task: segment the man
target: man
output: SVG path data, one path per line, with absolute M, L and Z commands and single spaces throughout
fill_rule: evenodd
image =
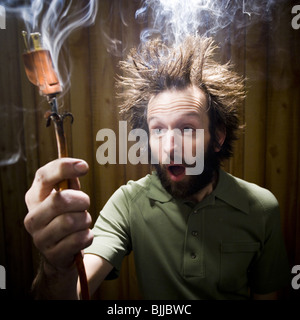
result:
M 75 159 L 63 159 L 54 161 L 38 170 L 32 186 L 25 196 L 29 212 L 25 219 L 25 226 L 32 236 L 35 244 L 44 257 L 42 267 L 33 285 L 40 298 L 77 298 L 77 274 L 74 264 L 74 255 L 86 247 L 84 259 L 91 294 L 105 278 L 117 276 L 123 257 L 133 249 L 138 279 L 145 299 L 265 299 L 276 299 L 276 291 L 286 284 L 288 277 L 288 266 L 280 228 L 280 219 L 277 201 L 269 191 L 231 176 L 220 169 L 221 161 L 230 157 L 239 124 L 237 110 L 244 98 L 243 80 L 231 70 L 229 64 L 221 65 L 212 59 L 215 47 L 211 39 L 189 36 L 181 45 L 169 49 L 159 41 L 149 41 L 139 51 L 133 50 L 121 65 L 125 75 L 118 80 L 123 100 L 121 112 L 134 128 L 142 128 L 148 132 L 151 159 L 156 159 L 154 173 L 118 189 L 102 210 L 92 232 L 89 228 L 91 219 L 88 213 L 89 199 L 79 188 L 78 178 L 88 172 L 88 165 L 83 161 Z M 198 145 L 204 150 L 204 171 L 197 174 L 188 174 L 188 170 L 196 166 Z M 72 189 L 59 192 L 54 191 L 55 184 L 65 179 L 70 179 Z M 192 164 L 186 156 L 188 148 L 194 160 Z M 198 130 L 204 130 L 204 139 L 199 139 Z M 176 139 L 178 132 L 185 138 L 180 140 Z

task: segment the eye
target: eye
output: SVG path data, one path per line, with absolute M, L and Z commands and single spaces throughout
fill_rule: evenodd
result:
M 192 133 L 196 130 L 192 127 L 187 126 L 183 128 L 183 132 L 186 133 Z
M 151 129 L 151 131 L 152 135 L 159 136 L 163 135 L 165 131 L 164 129 L 160 128 L 155 128 Z
M 182 133 L 183 137 L 189 138 L 187 137 L 194 138 L 196 135 L 196 129 L 193 127 L 189 126 L 185 126 Z

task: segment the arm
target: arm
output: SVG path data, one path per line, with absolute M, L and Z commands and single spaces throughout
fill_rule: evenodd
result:
M 113 267 L 108 261 L 97 255 L 89 254 L 85 254 L 84 259 L 84 260 L 89 286 L 90 295 L 93 295 L 97 289 L 103 281 L 113 268 Z M 80 296 L 80 286 L 78 282 L 77 292 L 78 290 L 78 296 Z
M 33 285 L 36 298 L 53 299 L 73 299 L 77 298 L 77 271 L 74 262 L 74 256 L 83 249 L 90 245 L 93 240 L 93 235 L 89 227 L 92 220 L 87 210 L 89 206 L 89 197 L 79 190 L 79 182 L 77 178 L 87 173 L 88 165 L 83 161 L 67 158 L 63 158 L 49 163 L 37 171 L 34 181 L 25 198 L 29 212 L 25 218 L 24 223 L 27 230 L 31 235 L 35 245 L 41 253 L 42 259 L 40 269 Z M 54 189 L 58 182 L 66 179 L 70 181 L 70 189 L 57 192 Z M 98 273 L 91 269 L 91 278 Z M 107 265 L 103 272 L 109 269 Z
M 264 210 L 263 214 L 264 230 L 263 246 L 261 251 L 256 260 L 252 265 L 250 286 L 253 294 L 253 299 L 258 300 L 276 300 L 280 298 L 280 290 L 290 283 L 290 270 L 281 227 L 280 213 L 278 203 L 275 197 L 270 192 L 264 191 L 264 194 L 260 201 L 263 205 Z
M 60 270 L 59 272 L 51 266 L 42 257 L 40 268 L 32 286 L 34 298 L 37 299 L 70 299 L 77 300 L 81 296 L 80 287 L 77 271 L 75 267 L 65 271 Z M 113 268 L 111 264 L 100 256 L 89 254 L 84 255 L 84 261 L 88 282 L 90 295 L 94 294 L 96 290 Z

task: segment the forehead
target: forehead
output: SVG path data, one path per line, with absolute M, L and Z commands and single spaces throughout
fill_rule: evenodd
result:
M 172 113 L 177 113 L 202 114 L 206 111 L 207 107 L 207 99 L 205 93 L 200 89 L 196 87 L 192 86 L 183 90 L 179 90 L 173 89 L 164 91 L 155 96 L 150 99 L 148 106 L 148 119 L 153 116 L 160 115 L 164 115 Z

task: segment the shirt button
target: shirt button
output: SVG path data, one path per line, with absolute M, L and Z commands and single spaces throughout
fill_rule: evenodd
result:
M 197 257 L 195 253 L 192 253 L 191 256 L 192 259 L 196 259 L 196 257 Z
M 192 235 L 196 237 L 197 235 L 198 237 L 198 231 L 192 231 Z

